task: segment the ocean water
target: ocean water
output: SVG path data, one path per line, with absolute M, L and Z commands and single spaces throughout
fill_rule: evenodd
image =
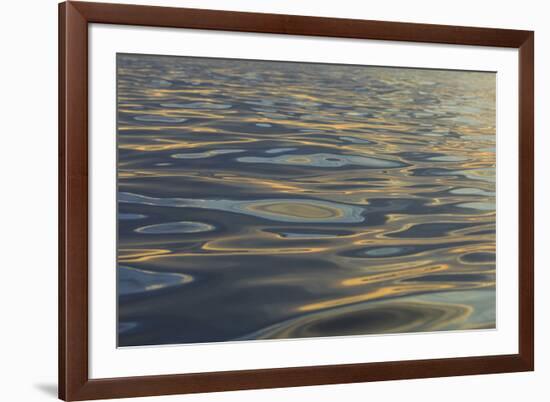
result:
M 495 91 L 495 73 L 121 54 L 117 55 L 118 149 L 118 345 L 129 346 L 456 330 L 495 328 Z

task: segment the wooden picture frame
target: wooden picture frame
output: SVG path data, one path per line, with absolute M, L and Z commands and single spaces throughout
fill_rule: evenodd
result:
M 530 371 L 534 369 L 534 238 L 534 32 L 527 31 L 312 17 L 145 6 L 77 2 L 59 4 L 59 397 L 64 400 L 81 400 L 284 387 L 495 373 Z M 88 256 L 88 27 L 91 23 L 216 30 L 433 43 L 519 48 L 519 262 L 519 354 L 506 355 L 305 367 L 99 379 L 90 379 L 88 371 Z

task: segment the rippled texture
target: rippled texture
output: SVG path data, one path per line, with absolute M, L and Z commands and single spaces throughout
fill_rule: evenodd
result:
M 491 328 L 495 326 L 495 75 L 490 73 L 157 56 L 118 55 L 118 254 L 119 346 L 167 344 Z

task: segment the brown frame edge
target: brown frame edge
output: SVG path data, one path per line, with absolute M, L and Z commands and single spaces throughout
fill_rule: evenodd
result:
M 534 32 L 528 31 L 312 17 L 114 4 L 74 2 L 59 3 L 59 398 L 67 401 L 285 387 L 511 372 L 534 371 L 534 47 Z M 99 23 L 320 36 L 519 48 L 519 212 L 519 354 L 509 355 L 304 367 L 101 379 L 89 379 L 88 368 L 88 102 L 88 23 Z

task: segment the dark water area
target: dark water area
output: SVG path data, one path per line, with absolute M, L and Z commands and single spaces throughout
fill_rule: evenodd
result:
M 117 81 L 118 89 L 118 346 L 128 346 L 454 330 L 495 328 L 495 75 L 491 73 L 158 56 L 118 55 Z

